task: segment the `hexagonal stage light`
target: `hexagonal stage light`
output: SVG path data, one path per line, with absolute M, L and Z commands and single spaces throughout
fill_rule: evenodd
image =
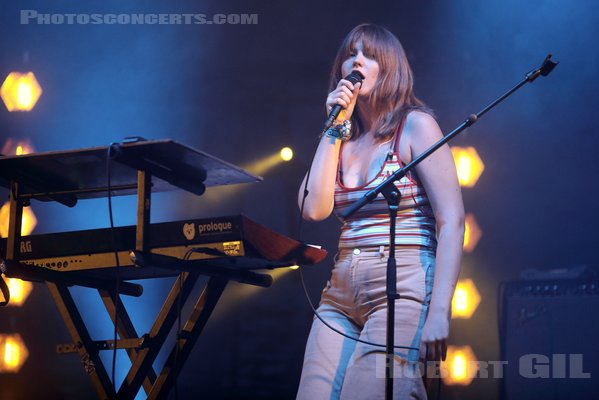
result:
M 469 213 L 465 216 L 465 227 L 463 249 L 464 251 L 469 253 L 473 251 L 476 246 L 482 235 L 482 231 L 477 223 L 475 218 L 473 214 Z
M 31 207 L 24 207 L 23 211 L 21 233 L 22 236 L 26 236 L 31 234 L 35 228 L 37 224 L 37 219 Z M 0 209 L 0 237 L 5 238 L 8 236 L 8 232 L 9 214 L 10 203 L 6 202 Z
M 0 373 L 17 373 L 22 367 L 29 355 L 27 348 L 20 335 L 18 333 L 14 334 L 0 334 Z
M 22 73 L 18 72 L 11 72 L 7 77 L 0 88 L 0 95 L 6 106 L 9 112 L 18 111 L 30 111 L 35 105 L 42 93 L 42 90 L 33 72 Z
M 462 187 L 473 187 L 476 183 L 484 170 L 484 163 L 483 163 L 474 147 L 451 147 L 451 151 L 455 161 L 459 182 Z
M 471 317 L 480 303 L 481 297 L 474 283 L 471 279 L 466 279 L 462 280 L 458 280 L 452 301 L 452 318 L 458 318 L 467 319 Z
M 18 139 L 8 138 L 5 142 L 0 150 L 0 153 L 6 156 L 18 155 L 17 156 L 28 154 L 35 152 L 35 150 L 29 139 Z
M 8 278 L 6 282 L 9 289 L 10 295 L 10 301 L 7 306 L 21 306 L 26 300 L 32 290 L 33 286 L 31 282 L 25 281 L 19 279 L 13 278 Z M 0 298 L 4 297 L 0 293 Z
M 443 382 L 447 385 L 458 385 L 465 386 L 470 384 L 476 375 L 478 368 L 478 361 L 471 347 L 469 346 L 448 346 L 446 359 L 442 364 L 442 376 Z

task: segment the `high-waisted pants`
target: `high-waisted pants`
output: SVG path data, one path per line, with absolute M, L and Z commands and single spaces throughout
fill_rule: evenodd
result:
M 376 247 L 341 249 L 337 256 L 331 278 L 323 291 L 318 313 L 329 324 L 347 335 L 367 341 L 385 345 L 387 317 L 386 275 L 388 247 Z M 385 348 L 357 342 L 342 336 L 328 328 L 319 319 L 314 318 L 305 351 L 304 362 L 297 399 L 301 400 L 338 399 L 383 399 L 385 395 Z M 421 375 L 417 372 L 419 357 L 420 338 L 432 292 L 435 263 L 435 252 L 429 249 L 418 247 L 399 247 L 396 251 L 397 275 L 397 290 L 401 298 L 395 302 L 395 346 L 407 346 L 413 349 L 395 348 L 393 398 L 398 399 L 426 399 L 426 393 Z

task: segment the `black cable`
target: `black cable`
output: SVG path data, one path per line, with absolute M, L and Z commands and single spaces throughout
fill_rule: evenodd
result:
M 333 331 L 351 340 L 362 343 L 378 347 L 386 348 L 386 344 L 378 344 L 353 337 L 342 332 L 330 325 L 320 316 L 310 298 L 305 282 L 301 266 L 300 265 L 299 271 L 301 284 L 308 302 L 315 316 L 327 327 Z M 302 242 L 301 237 L 303 221 L 304 208 L 306 199 L 309 193 L 307 189 L 310 176 L 311 169 L 313 165 L 314 157 L 312 157 L 305 181 L 302 200 L 300 209 L 297 238 L 298 241 Z M 421 349 L 408 346 L 399 346 L 395 345 L 394 348 L 396 348 L 419 351 Z M 315 155 L 317 150 L 316 150 L 314 154 Z
M 4 298 L 4 301 L 0 302 L 0 307 L 6 306 L 9 303 L 10 299 L 10 292 L 8 287 L 1 275 L 5 271 L 0 271 L 0 290 Z
M 299 268 L 302 286 L 307 299 L 310 306 L 315 316 L 326 326 L 333 331 L 351 340 L 362 343 L 378 347 L 386 348 L 386 345 L 374 343 L 350 336 L 342 332 L 328 324 L 319 314 L 315 308 L 309 297 L 303 276 L 301 268 Z M 395 345 L 394 348 L 397 348 L 411 350 L 419 350 L 419 348 L 407 346 L 401 346 Z
M 118 143 L 111 143 L 108 148 L 106 165 L 107 173 L 107 193 L 109 214 L 111 238 L 112 245 L 114 252 L 116 265 L 115 272 L 114 315 L 114 325 L 112 366 L 111 377 L 113 385 L 113 389 L 115 394 L 117 393 L 116 384 L 116 366 L 118 331 L 118 311 L 120 304 L 119 290 L 120 278 L 120 265 L 117 246 L 116 245 L 115 230 L 113 216 L 111 190 L 111 176 L 110 161 L 112 157 L 112 152 L 113 146 L 119 147 Z

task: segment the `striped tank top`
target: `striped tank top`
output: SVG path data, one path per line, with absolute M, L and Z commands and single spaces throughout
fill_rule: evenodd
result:
M 386 201 L 382 194 L 343 221 L 340 216 L 351 204 L 363 197 L 365 193 L 375 188 L 394 172 L 403 166 L 399 157 L 398 146 L 405 121 L 405 117 L 400 126 L 396 131 L 392 139 L 391 149 L 381 169 L 374 179 L 364 185 L 353 188 L 345 187 L 342 182 L 342 167 L 341 154 L 340 152 L 334 199 L 334 212 L 343 223 L 339 243 L 339 248 L 348 248 L 389 245 L 389 234 L 390 228 L 388 206 Z M 395 183 L 400 192 L 401 196 L 396 222 L 396 245 L 417 245 L 436 250 L 436 222 L 426 192 L 413 171 Z

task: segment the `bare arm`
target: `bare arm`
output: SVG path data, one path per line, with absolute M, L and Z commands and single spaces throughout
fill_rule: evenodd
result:
M 304 190 L 307 189 L 308 194 L 305 200 L 303 214 L 303 218 L 307 220 L 318 221 L 325 219 L 330 215 L 333 209 L 334 201 L 334 193 L 340 146 L 341 142 L 333 138 L 323 137 L 320 142 L 315 155 L 310 172 L 308 185 L 306 189 L 306 181 L 308 174 L 304 177 L 298 193 L 298 205 L 301 209 L 304 196 Z
M 325 219 L 331 214 L 334 204 L 334 194 L 341 142 L 333 138 L 322 136 L 312 163 L 307 188 L 306 184 L 307 173 L 298 191 L 298 205 L 301 210 L 305 189 L 307 189 L 308 194 L 306 198 L 302 217 L 307 220 L 318 221 Z M 344 109 L 339 116 L 336 123 L 340 123 L 350 118 L 354 108 L 360 84 L 354 85 L 349 81 L 342 79 L 336 89 L 330 93 L 327 99 L 327 112 L 330 112 L 333 105 L 340 104 Z
M 422 342 L 428 349 L 429 359 L 435 360 L 446 357 L 446 340 L 449 334 L 449 324 L 452 299 L 460 270 L 464 231 L 464 209 L 459 185 L 452 155 L 448 145 L 444 145 L 426 159 L 416 166 L 416 171 L 427 193 L 436 219 L 438 232 L 438 241 L 436 257 L 436 266 L 432 296 L 428 316 L 423 329 Z M 406 128 L 409 132 L 409 141 L 412 157 L 416 157 L 442 138 L 442 133 L 433 117 L 425 113 L 419 112 L 411 112 L 406 123 Z

